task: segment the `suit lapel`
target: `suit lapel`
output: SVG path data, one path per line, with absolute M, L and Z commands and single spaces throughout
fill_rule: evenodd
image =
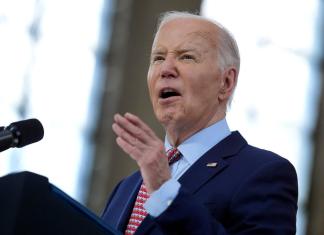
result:
M 193 164 L 179 180 L 179 181 L 184 188 L 186 188 L 187 192 L 192 193 L 192 194 L 199 190 L 199 188 L 203 186 L 210 179 L 227 168 L 229 164 L 226 160 L 226 158 L 236 155 L 244 145 L 248 144 L 243 137 L 238 132 L 234 132 L 226 138 L 216 145 L 202 156 L 198 161 Z
M 247 143 L 238 131 L 234 132 L 212 148 L 206 153 L 196 162 L 191 166 L 188 170 L 179 180 L 182 187 L 186 188 L 186 191 L 193 194 L 194 193 L 214 176 L 219 173 L 226 169 L 229 164 L 225 159 L 229 157 L 233 156 L 239 152 Z M 154 225 L 154 221 L 151 216 L 147 216 L 142 223 L 138 229 L 135 234 L 146 234 L 150 228 Z M 208 167 L 207 164 L 211 164 Z

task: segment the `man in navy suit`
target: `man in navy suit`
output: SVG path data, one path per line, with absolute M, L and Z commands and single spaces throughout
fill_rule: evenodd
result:
M 199 234 L 203 235 L 214 234 L 282 235 L 295 234 L 296 228 L 297 196 L 297 179 L 294 167 L 285 159 L 271 152 L 250 146 L 239 132 L 230 132 L 225 118 L 227 105 L 230 101 L 237 83 L 240 63 L 239 53 L 235 40 L 224 27 L 200 16 L 178 12 L 172 12 L 164 15 L 160 23 L 153 43 L 147 80 L 150 97 L 156 117 L 163 126 L 166 132 L 164 144 L 139 117 L 129 113 L 123 115 L 115 114 L 113 128 L 117 136 L 116 143 L 139 165 L 139 171 L 121 181 L 112 193 L 102 216 L 107 223 L 126 234 Z M 170 166 L 166 154 L 171 149 L 180 159 Z

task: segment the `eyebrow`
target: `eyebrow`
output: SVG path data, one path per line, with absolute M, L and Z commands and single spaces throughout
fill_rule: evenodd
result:
M 180 54 L 181 54 L 189 52 L 194 52 L 199 53 L 199 51 L 197 49 L 193 48 L 182 48 L 175 50 Z
M 198 50 L 197 49 L 188 47 L 189 48 L 181 48 L 173 50 L 178 54 L 181 54 L 189 52 L 194 52 L 200 54 Z M 165 54 L 165 51 L 167 50 L 161 49 L 156 49 L 152 50 L 151 56 L 152 55 L 158 55 Z
M 164 52 L 162 52 L 166 50 L 160 49 L 153 49 L 151 53 L 151 55 L 155 54 L 153 55 L 160 54 L 164 54 Z

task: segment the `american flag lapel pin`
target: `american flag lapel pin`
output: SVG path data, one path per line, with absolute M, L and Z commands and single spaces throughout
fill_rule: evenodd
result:
M 206 166 L 209 167 L 216 167 L 218 163 L 216 162 L 210 162 L 212 163 L 207 163 Z

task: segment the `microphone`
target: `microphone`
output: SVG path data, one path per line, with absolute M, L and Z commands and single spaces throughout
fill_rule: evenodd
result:
M 7 127 L 0 127 L 0 152 L 12 147 L 18 147 L 18 148 L 26 146 L 26 145 L 34 143 L 41 140 L 43 138 L 44 134 L 44 130 L 42 125 L 40 121 L 36 119 L 26 119 L 28 120 L 24 120 L 12 123 Z

